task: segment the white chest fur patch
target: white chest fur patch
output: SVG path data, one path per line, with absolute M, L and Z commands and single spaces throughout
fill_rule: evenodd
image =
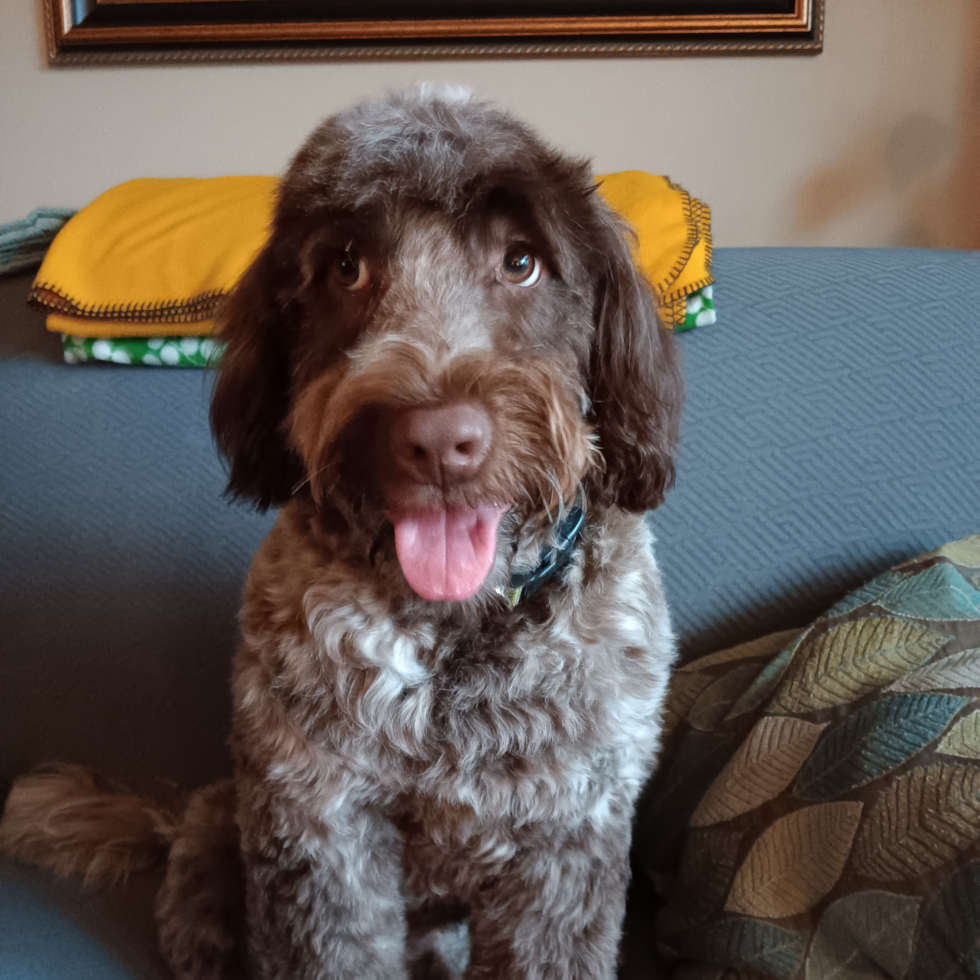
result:
M 363 604 L 346 604 L 338 606 L 317 602 L 307 607 L 309 628 L 320 649 L 331 659 L 340 662 L 345 666 L 373 667 L 389 677 L 391 682 L 401 689 L 422 684 L 429 676 L 428 670 L 418 661 L 421 648 L 434 646 L 435 636 L 431 628 L 418 628 L 410 634 L 397 626 L 394 621 L 380 610 L 363 608 Z

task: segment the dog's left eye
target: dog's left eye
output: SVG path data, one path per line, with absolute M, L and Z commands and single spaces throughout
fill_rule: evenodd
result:
M 512 284 L 524 287 L 532 286 L 539 281 L 541 274 L 541 265 L 537 258 L 524 246 L 513 246 L 505 253 L 502 264 L 502 272 L 505 279 Z
M 341 286 L 348 291 L 355 291 L 364 288 L 371 281 L 367 263 L 350 244 L 339 257 L 336 266 L 336 276 Z

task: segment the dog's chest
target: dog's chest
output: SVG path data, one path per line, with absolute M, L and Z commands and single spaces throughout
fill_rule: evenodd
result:
M 339 756 L 344 767 L 360 771 L 385 797 L 411 793 L 456 809 L 525 816 L 529 820 L 567 818 L 570 810 L 597 811 L 607 805 L 611 785 L 627 788 L 643 778 L 655 747 L 662 683 L 654 670 L 656 638 L 634 622 L 619 642 L 606 631 L 600 644 L 581 634 L 570 618 L 523 624 L 519 629 L 462 631 L 449 640 L 425 629 L 405 629 L 383 615 L 368 620 L 349 609 L 325 606 L 309 620 L 319 662 L 331 672 L 320 719 L 310 719 L 309 734 Z
M 617 534 L 597 558 L 571 569 L 561 596 L 536 618 L 527 612 L 467 629 L 392 615 L 388 601 L 366 582 L 361 586 L 318 565 L 305 571 L 303 587 L 288 590 L 301 604 L 289 606 L 275 576 L 254 577 L 245 619 L 245 640 L 236 679 L 236 728 L 239 744 L 261 758 L 272 778 L 322 789 L 324 806 L 336 804 L 349 790 L 379 802 L 414 795 L 461 812 L 568 821 L 572 812 L 601 814 L 616 794 L 613 786 L 630 796 L 646 776 L 657 747 L 661 703 L 673 650 L 656 568 L 640 526 L 638 535 Z
M 390 617 L 380 616 L 368 621 L 350 609 L 326 609 L 311 619 L 312 639 L 318 649 L 314 659 L 327 664 L 331 677 L 324 695 L 334 703 L 336 735 L 348 730 L 351 737 L 374 736 L 380 751 L 399 757 L 415 772 L 434 765 L 465 767 L 474 759 L 501 758 L 543 749 L 557 741 L 568 741 L 571 719 L 592 715 L 593 726 L 598 722 L 595 690 L 585 705 L 581 689 L 583 652 L 577 638 L 553 628 L 530 626 L 510 631 L 479 628 L 446 634 L 424 628 L 401 626 Z

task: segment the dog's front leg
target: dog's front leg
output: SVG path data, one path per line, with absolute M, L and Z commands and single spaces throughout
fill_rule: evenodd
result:
M 297 799 L 293 788 L 257 781 L 252 784 L 239 779 L 239 814 L 246 879 L 248 945 L 252 976 L 258 980 L 402 980 L 406 977 L 405 956 L 406 921 L 402 884 L 401 843 L 396 829 L 373 807 L 349 802 L 318 813 L 308 800 Z
M 471 955 L 466 980 L 614 980 L 628 881 L 629 823 L 597 833 L 584 832 L 562 838 L 545 829 L 527 851 L 511 862 L 505 872 L 485 885 L 470 917 Z

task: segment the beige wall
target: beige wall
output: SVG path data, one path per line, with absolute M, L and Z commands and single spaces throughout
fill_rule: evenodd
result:
M 22 217 L 37 205 L 81 206 L 107 187 L 134 176 L 277 172 L 317 120 L 352 100 L 420 79 L 464 83 L 529 119 L 557 144 L 593 158 L 598 171 L 635 168 L 668 174 L 712 206 L 718 245 L 911 245 L 980 247 L 980 4 L 977 0 L 827 0 L 826 48 L 822 56 L 620 60 L 155 67 L 104 69 L 48 69 L 41 55 L 37 0 L 0 0 L 0 222 Z

